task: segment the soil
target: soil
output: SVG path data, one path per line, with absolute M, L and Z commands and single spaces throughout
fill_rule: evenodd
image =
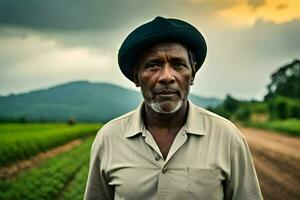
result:
M 251 128 L 239 127 L 239 129 L 247 139 L 253 158 L 258 177 L 263 195 L 265 200 L 300 200 L 300 138 L 263 130 L 259 130 Z
M 0 168 L 0 180 L 17 177 L 16 176 L 27 169 L 31 168 L 37 165 L 42 161 L 53 157 L 64 152 L 66 152 L 81 144 L 82 143 L 82 139 L 77 139 L 63 145 L 55 148 L 48 151 L 42 152 L 35 156 L 29 159 L 16 162 L 6 167 Z

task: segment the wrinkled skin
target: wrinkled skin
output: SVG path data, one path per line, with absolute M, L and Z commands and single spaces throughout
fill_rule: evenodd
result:
M 163 43 L 157 43 L 149 48 L 139 56 L 134 73 L 134 81 L 137 87 L 141 87 L 141 91 L 147 106 L 157 113 L 174 113 L 180 109 L 186 102 L 190 87 L 193 83 L 194 78 L 193 63 L 190 62 L 187 48 L 183 45 L 176 43 L 165 42 Z

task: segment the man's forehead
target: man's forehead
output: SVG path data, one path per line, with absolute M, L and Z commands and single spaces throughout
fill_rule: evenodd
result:
M 186 54 L 187 56 L 188 51 L 187 47 L 184 45 L 180 43 L 176 42 L 160 42 L 158 43 L 152 44 L 152 45 L 147 47 L 143 53 L 143 56 L 147 55 L 148 56 L 154 55 L 167 52 L 171 52 L 177 54 Z

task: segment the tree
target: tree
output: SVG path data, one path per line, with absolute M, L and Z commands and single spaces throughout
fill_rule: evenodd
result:
M 280 96 L 278 95 L 273 98 L 268 100 L 267 103 L 269 112 L 271 119 L 281 119 L 281 120 L 289 118 L 300 118 L 300 99 L 293 99 L 288 97 Z
M 240 102 L 236 99 L 231 96 L 232 95 L 227 95 L 226 98 L 223 103 L 223 106 L 226 111 L 233 113 L 238 109 Z
M 265 100 L 267 100 L 275 97 L 276 96 L 282 96 L 289 97 L 295 99 L 299 99 L 300 97 L 300 60 L 294 60 L 293 62 L 280 68 L 276 72 L 271 75 L 271 83 L 267 86 L 268 92 L 269 93 L 265 96 Z

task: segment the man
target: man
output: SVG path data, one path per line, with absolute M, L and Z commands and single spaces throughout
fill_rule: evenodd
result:
M 185 200 L 196 199 L 211 200 L 227 199 L 256 200 L 262 198 L 255 171 L 248 146 L 244 138 L 233 124 L 227 120 L 217 115 L 196 106 L 187 100 L 190 87 L 193 83 L 197 71 L 203 63 L 206 55 L 206 43 L 200 32 L 195 27 L 181 20 L 158 17 L 153 20 L 135 29 L 124 41 L 119 51 L 118 61 L 122 73 L 138 87 L 140 87 L 145 101 L 134 111 L 124 115 L 107 123 L 99 132 L 92 146 L 89 175 L 84 199 L 103 199 L 145 200 L 149 199 L 170 200 Z

